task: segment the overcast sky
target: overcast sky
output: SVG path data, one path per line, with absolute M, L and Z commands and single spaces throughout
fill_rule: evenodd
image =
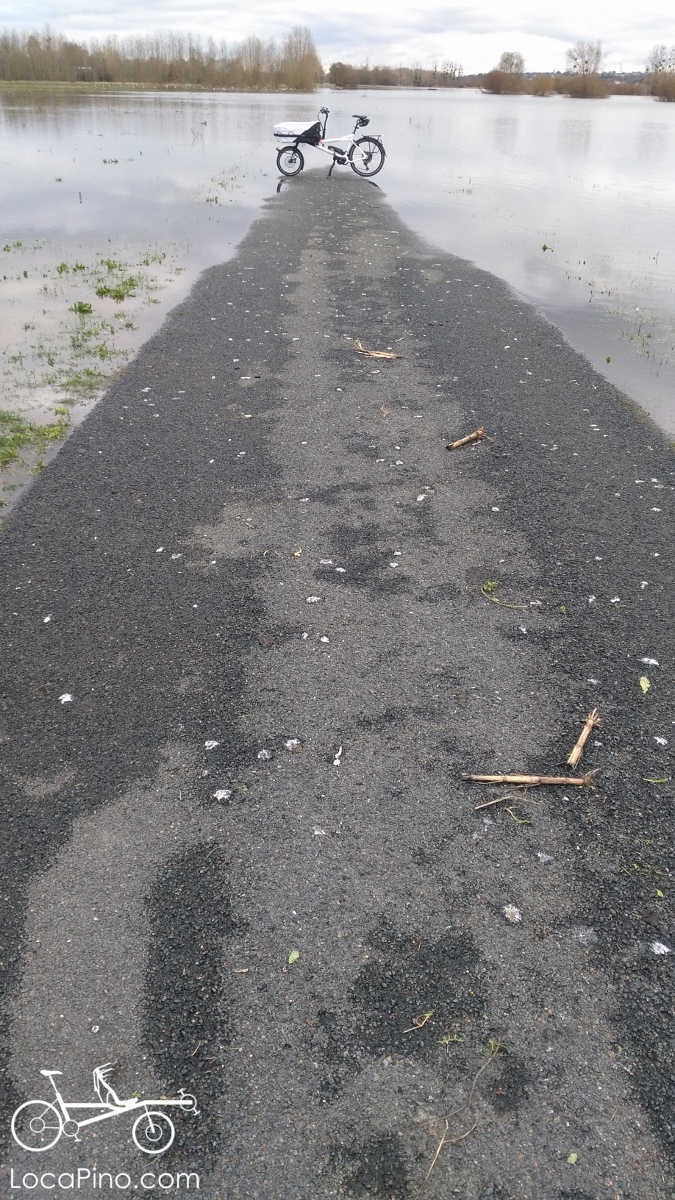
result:
M 264 37 L 281 36 L 294 23 L 311 28 L 321 57 L 326 64 L 338 59 L 345 61 L 429 66 L 447 59 L 462 63 L 465 73 L 491 69 L 504 49 L 521 51 L 528 71 L 564 69 L 565 48 L 577 39 L 602 39 L 606 69 L 642 69 L 649 50 L 656 42 L 675 43 L 675 5 L 672 0 L 649 0 L 644 8 L 632 0 L 489 0 L 478 0 L 473 4 L 451 4 L 438 0 L 417 0 L 414 7 L 399 0 L 341 0 L 337 5 L 315 0 L 245 0 L 146 0 L 140 5 L 133 0 L 4 0 L 0 24 L 13 29 L 52 28 L 75 38 L 134 34 L 170 28 L 235 41 L 253 33 Z

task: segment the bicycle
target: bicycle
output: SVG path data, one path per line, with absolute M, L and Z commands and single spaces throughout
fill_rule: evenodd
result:
M 370 119 L 363 115 L 353 114 L 356 123 L 353 132 L 333 139 L 331 143 L 326 143 L 326 129 L 329 112 L 328 108 L 321 108 L 314 123 L 309 126 L 286 122 L 275 125 L 273 131 L 275 137 L 291 143 L 281 147 L 277 154 L 277 168 L 285 177 L 294 177 L 304 169 L 305 161 L 300 145 L 308 145 L 328 154 L 332 154 L 333 159 L 328 175 L 330 176 L 335 165 L 349 165 L 358 176 L 367 177 L 377 174 L 383 167 L 386 155 L 381 136 L 371 135 L 355 138 L 357 131 L 370 123 Z M 334 144 L 346 141 L 348 147 Z
M 144 1101 L 137 1097 L 124 1100 L 119 1098 L 106 1078 L 112 1069 L 112 1064 L 108 1063 L 94 1069 L 93 1077 L 98 1103 L 79 1103 L 65 1102 L 53 1078 L 63 1072 L 43 1070 L 39 1073 L 49 1079 L 56 1095 L 56 1103 L 44 1100 L 28 1100 L 17 1108 L 11 1121 L 11 1131 L 15 1141 L 22 1149 L 32 1152 L 42 1152 L 51 1149 L 62 1135 L 80 1141 L 78 1133 L 86 1126 L 141 1109 L 145 1110 L 136 1119 L 132 1128 L 132 1139 L 139 1150 L 150 1155 L 160 1155 L 172 1145 L 175 1135 L 175 1126 L 168 1115 L 151 1107 L 179 1107 L 183 1111 L 198 1114 L 196 1098 L 180 1088 L 178 1098 Z M 76 1110 L 104 1110 L 78 1121 L 70 1114 Z

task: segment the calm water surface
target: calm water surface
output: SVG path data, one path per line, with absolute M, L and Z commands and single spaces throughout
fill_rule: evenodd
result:
M 489 96 L 465 91 L 325 93 L 313 96 L 133 93 L 111 95 L 7 93 L 0 95 L 0 308 L 1 324 L 0 407 L 17 407 L 39 421 L 63 398 L 81 403 L 82 413 L 113 371 L 153 331 L 205 266 L 227 259 L 278 184 L 271 127 L 278 120 L 312 118 L 322 102 L 331 108 L 329 133 L 346 133 L 354 108 L 370 113 L 372 130 L 384 136 L 389 158 L 377 182 L 409 226 L 438 246 L 466 258 L 506 279 L 519 293 L 539 306 L 598 367 L 653 415 L 667 431 L 675 434 L 675 107 L 639 97 L 594 101 Z M 326 171 L 328 159 L 309 149 L 306 168 Z

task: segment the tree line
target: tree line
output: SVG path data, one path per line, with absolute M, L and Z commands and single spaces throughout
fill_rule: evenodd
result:
M 529 92 L 542 97 L 556 92 L 579 98 L 601 99 L 613 94 L 651 94 L 662 100 L 675 102 L 675 48 L 657 44 L 651 51 L 641 80 L 626 83 L 614 76 L 601 74 L 603 55 L 601 40 L 591 42 L 580 40 L 566 51 L 567 72 L 563 75 L 542 74 L 526 77 L 523 55 L 515 51 L 507 51 L 502 54 L 496 68 L 486 74 L 482 81 L 483 90 L 496 94 L 515 94 Z
M 297 26 L 279 42 L 252 37 L 232 46 L 210 39 L 205 43 L 194 36 L 172 32 L 122 39 L 112 37 L 102 41 L 76 42 L 50 30 L 30 33 L 6 30 L 0 33 L 0 79 L 11 81 L 100 82 L 182 87 L 221 88 L 232 90 L 271 90 L 312 91 L 323 78 L 323 69 L 309 28 Z
M 101 82 L 163 87 L 269 91 L 311 91 L 323 81 L 345 90 L 364 86 L 442 88 L 473 86 L 495 94 L 529 93 L 544 96 L 558 92 L 581 98 L 601 98 L 613 93 L 652 94 L 663 100 L 675 101 L 675 46 L 656 45 L 650 53 L 644 74 L 627 83 L 601 72 L 603 56 L 601 41 L 578 41 L 566 51 L 567 71 L 563 74 L 526 74 L 522 53 L 505 50 L 495 68 L 485 74 L 465 76 L 461 63 L 447 60 L 430 68 L 353 65 L 334 61 L 325 75 L 309 28 L 296 26 L 279 42 L 253 36 L 233 45 L 169 31 L 137 37 L 76 42 L 48 28 L 42 32 L 0 31 L 0 79 L 8 81 Z

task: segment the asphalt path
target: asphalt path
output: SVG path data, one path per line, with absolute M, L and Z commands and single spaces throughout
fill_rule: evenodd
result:
M 414 239 L 374 185 L 343 174 L 306 173 L 274 197 L 230 263 L 208 270 L 15 508 L 1 536 L 2 641 L 1 774 L 4 1195 L 174 1194 L 198 1182 L 210 1200 L 306 1200 L 333 1196 L 481 1200 L 666 1200 L 674 1195 L 672 738 L 673 453 L 660 432 L 500 280 Z M 49 1068 L 67 1101 L 93 1102 L 92 1069 L 110 1061 L 116 1095 L 134 1103 L 38 1155 L 14 1144 L 8 1122 L 21 1101 L 50 1098 Z M 494 788 L 462 781 L 462 773 L 561 772 L 586 716 L 597 705 L 603 724 L 588 739 L 579 770 L 597 769 L 596 787 Z M 163 1155 L 141 1155 L 131 1140 L 134 1104 L 178 1096 L 180 1088 L 196 1095 L 200 1115 L 174 1108 L 175 1142 Z M 446 443 L 481 426 L 491 439 L 448 453 Z M 390 360 L 358 355 L 354 342 L 399 354 Z M 55 1186 L 30 1181 L 49 1170 Z

